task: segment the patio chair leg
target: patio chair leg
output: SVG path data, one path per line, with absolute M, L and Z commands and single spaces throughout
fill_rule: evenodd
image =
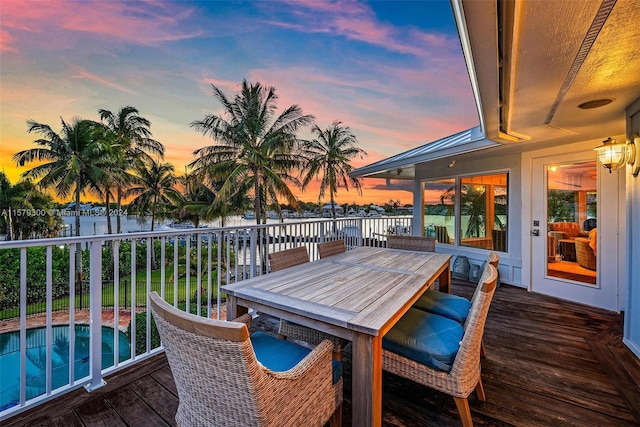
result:
M 339 344 L 334 344 L 334 348 L 332 354 L 333 359 L 337 361 L 341 361 L 342 359 L 342 346 Z
M 286 340 L 287 338 L 287 336 L 282 334 L 278 334 L 278 338 L 282 340 Z
M 341 427 L 342 425 L 342 405 L 340 405 L 335 411 L 330 420 L 330 427 Z
M 478 399 L 478 400 L 482 401 L 486 401 L 486 397 L 482 382 L 482 381 L 480 378 L 475 388 Z
M 472 427 L 473 425 L 469 404 L 467 398 L 453 397 L 460 416 L 462 423 L 463 427 Z

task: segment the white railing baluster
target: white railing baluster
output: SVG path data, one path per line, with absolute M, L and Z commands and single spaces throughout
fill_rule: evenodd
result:
M 178 287 L 179 275 L 179 243 L 176 236 L 173 236 L 174 257 L 173 260 L 174 265 L 173 284 L 173 296 L 174 294 L 173 303 L 174 307 L 178 307 L 178 300 L 179 296 L 178 293 L 179 285 Z
M 69 248 L 69 327 L 69 361 L 72 362 L 75 360 L 75 343 L 76 339 L 75 326 L 75 273 L 76 269 L 75 264 L 75 253 L 76 245 L 71 244 L 66 246 Z M 75 363 L 69 363 L 69 384 L 72 385 L 76 384 L 75 377 Z
M 120 281 L 119 279 L 120 273 L 119 252 L 121 240 L 114 240 L 112 247 L 112 254 L 111 252 L 113 267 L 113 280 L 114 294 L 113 298 L 114 304 L 113 311 L 114 321 L 113 319 L 114 361 L 114 366 L 118 366 L 120 361 L 119 360 L 120 349 L 119 348 L 119 320 L 120 308 Z
M 190 251 L 191 247 L 190 242 L 190 236 L 186 235 L 185 238 L 185 287 L 186 291 L 185 292 L 185 296 L 186 306 L 185 311 L 189 313 L 190 311 L 190 297 L 191 293 L 190 288 L 190 261 L 191 263 L 190 255 Z
M 26 399 L 26 367 L 27 351 L 26 334 L 27 330 L 26 326 L 27 308 L 27 248 L 23 246 L 20 250 L 20 323 L 20 399 L 20 406 L 24 406 Z
M 46 358 L 45 382 L 46 384 L 45 395 L 50 395 L 52 388 L 52 353 L 53 341 L 52 318 L 52 295 L 53 291 L 52 280 L 52 246 L 46 246 L 46 253 L 45 257 L 46 261 L 45 270 L 45 279 L 46 311 L 46 317 L 45 338 L 46 346 L 45 350 Z
M 196 265 L 196 305 L 197 303 L 196 314 L 201 317 L 201 272 L 202 274 L 201 265 L 201 234 L 197 234 L 196 247 L 196 254 L 197 258 Z
M 160 257 L 161 261 L 160 268 L 160 295 L 163 300 L 165 297 L 165 291 L 166 269 L 166 250 L 165 246 L 166 242 L 166 236 L 160 237 L 161 247 L 161 253 Z
M 137 282 L 136 273 L 136 243 L 137 239 L 133 238 L 131 240 L 131 278 L 130 301 L 131 302 L 130 313 L 131 318 L 130 325 L 131 333 L 130 342 L 131 350 L 130 352 L 132 361 L 136 356 L 136 300 L 135 302 Z
M 146 289 L 145 308 L 149 306 L 149 297 L 151 290 L 151 280 L 152 268 L 154 259 L 151 258 L 155 256 L 152 238 L 148 237 L 146 241 Z M 146 332 L 145 337 L 146 347 L 146 352 L 149 352 L 151 348 L 151 317 L 148 313 L 145 320 Z
M 91 382 L 85 386 L 88 392 L 103 386 L 106 384 L 101 375 L 102 369 L 102 241 L 92 241 L 90 248 L 90 289 L 89 293 L 90 297 L 90 332 L 89 336 L 90 344 L 90 370 Z

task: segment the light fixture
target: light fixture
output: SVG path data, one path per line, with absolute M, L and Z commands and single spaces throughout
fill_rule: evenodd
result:
M 626 153 L 627 149 L 625 143 L 619 143 L 610 137 L 603 141 L 603 145 L 593 148 L 597 153 L 597 158 L 599 163 L 610 171 L 622 167 L 625 163 Z
M 590 109 L 599 108 L 609 104 L 615 100 L 612 98 L 603 98 L 605 99 L 601 99 L 591 100 L 578 105 L 578 108 L 583 109 Z
M 634 177 L 637 177 L 640 172 L 640 132 L 634 136 L 633 141 L 628 141 L 627 144 L 627 153 L 626 151 L 627 162 L 631 167 L 631 172 Z

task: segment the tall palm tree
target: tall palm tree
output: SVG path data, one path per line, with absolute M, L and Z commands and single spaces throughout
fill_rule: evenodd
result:
M 61 118 L 62 130 L 60 134 L 53 131 L 49 125 L 35 122 L 31 120 L 27 121 L 29 134 L 33 132 L 44 136 L 34 141 L 38 148 L 27 149 L 14 154 L 13 159 L 19 167 L 31 162 L 42 162 L 21 175 L 22 179 L 37 181 L 36 186 L 41 189 L 53 188 L 58 197 L 65 198 L 71 193 L 74 195 L 76 236 L 80 236 L 80 197 L 86 190 L 101 196 L 100 181 L 105 172 L 99 165 L 109 154 L 108 147 L 104 142 L 101 131 L 98 124 L 92 121 L 75 118 L 69 125 Z
M 154 226 L 156 218 L 166 215 L 173 210 L 176 205 L 180 203 L 182 199 L 182 194 L 174 187 L 177 183 L 177 179 L 174 174 L 174 167 L 169 163 L 161 163 L 153 159 L 145 161 L 137 161 L 134 166 L 134 170 L 137 177 L 136 183 L 127 191 L 126 195 L 135 195 L 129 206 L 141 215 L 151 214 L 151 231 L 154 231 Z
M 224 180 L 219 190 L 217 203 L 230 203 L 235 196 L 252 188 L 256 221 L 266 223 L 266 207 L 270 205 L 279 211 L 278 196 L 285 198 L 290 205 L 297 206 L 297 200 L 287 183 L 301 184 L 293 174 L 303 165 L 302 160 L 297 151 L 301 141 L 297 138 L 297 131 L 313 122 L 313 116 L 304 114 L 299 106 L 293 105 L 285 109 L 280 115 L 276 116 L 276 102 L 278 98 L 275 88 L 264 86 L 259 83 L 251 84 L 243 80 L 239 93 L 231 100 L 216 86 L 212 85 L 214 97 L 222 104 L 223 110 L 221 115 L 209 114 L 202 120 L 192 122 L 191 127 L 200 133 L 213 139 L 216 144 L 193 151 L 196 158 L 189 166 L 193 168 L 195 173 L 210 182 Z
M 358 142 L 356 137 L 348 126 L 343 125 L 342 121 L 334 121 L 331 126 L 323 130 L 316 125 L 311 129 L 317 138 L 303 143 L 303 151 L 308 161 L 304 171 L 305 173 L 303 184 L 304 188 L 316 177 L 321 175 L 319 195 L 319 201 L 323 198 L 328 188 L 332 209 L 332 217 L 336 219 L 335 198 L 339 186 L 343 186 L 348 192 L 349 182 L 362 195 L 361 183 L 359 179 L 350 177 L 349 173 L 354 169 L 349 162 L 358 156 L 363 157 L 368 154 L 363 150 L 357 147 Z
M 163 144 L 151 138 L 152 134 L 150 130 L 151 122 L 145 118 L 140 116 L 139 112 L 134 106 L 124 106 L 116 113 L 103 109 L 97 110 L 104 125 L 112 132 L 112 139 L 111 143 L 114 153 L 115 168 L 111 172 L 116 192 L 117 211 L 120 212 L 122 208 L 122 200 L 124 192 L 131 183 L 131 175 L 129 171 L 131 167 L 137 160 L 152 161 L 152 156 L 157 156 L 162 159 L 164 155 L 164 148 Z M 117 233 L 121 233 L 121 217 L 116 215 Z

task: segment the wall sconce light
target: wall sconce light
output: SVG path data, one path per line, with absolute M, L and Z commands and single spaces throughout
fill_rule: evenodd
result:
M 627 162 L 631 167 L 632 176 L 637 177 L 640 172 L 640 134 L 636 134 L 633 140 L 627 143 L 627 152 L 626 154 L 627 158 Z
M 609 173 L 614 170 L 624 166 L 626 158 L 626 150 L 627 152 L 626 144 L 618 142 L 610 137 L 603 141 L 603 145 L 593 148 L 597 153 L 597 158 L 599 163 L 606 168 L 609 169 Z

